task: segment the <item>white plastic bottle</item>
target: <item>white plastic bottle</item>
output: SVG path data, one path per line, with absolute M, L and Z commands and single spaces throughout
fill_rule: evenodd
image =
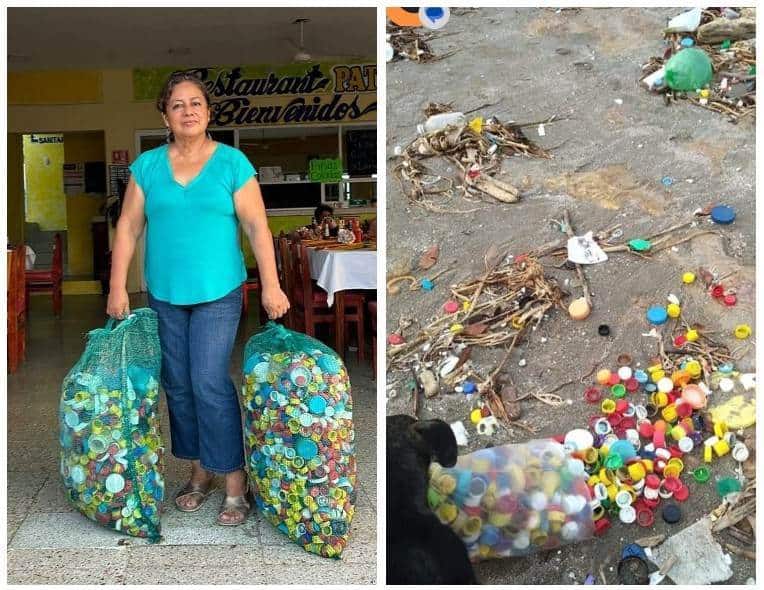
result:
M 420 124 L 417 126 L 417 130 L 420 135 L 431 133 L 442 130 L 449 126 L 454 126 L 458 127 L 466 124 L 466 118 L 464 114 L 460 112 L 448 112 L 430 116 L 424 124 Z

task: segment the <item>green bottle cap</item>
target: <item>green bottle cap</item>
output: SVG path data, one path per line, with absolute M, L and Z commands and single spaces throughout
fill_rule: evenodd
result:
M 642 252 L 650 250 L 651 246 L 651 242 L 647 240 L 643 239 L 634 239 L 630 241 L 629 240 L 628 244 L 631 249 L 638 252 Z

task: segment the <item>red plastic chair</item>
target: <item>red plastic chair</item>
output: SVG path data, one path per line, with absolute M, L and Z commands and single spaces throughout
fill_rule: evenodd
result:
M 54 238 L 54 242 L 52 268 L 41 270 L 26 271 L 25 284 L 26 309 L 29 310 L 29 293 L 36 292 L 51 293 L 53 302 L 53 312 L 56 317 L 62 316 L 62 291 L 63 271 L 62 236 L 58 232 Z

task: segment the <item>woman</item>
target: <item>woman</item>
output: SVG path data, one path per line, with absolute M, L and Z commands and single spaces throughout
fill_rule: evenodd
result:
M 191 74 L 175 73 L 168 79 L 156 104 L 167 128 L 168 144 L 143 153 L 130 167 L 131 174 L 115 236 L 107 313 L 121 320 L 130 312 L 125 277 L 138 240 L 147 225 L 145 265 L 150 307 L 157 312 L 162 350 L 162 383 L 168 399 L 173 456 L 192 462 L 190 479 L 174 500 L 180 511 L 195 512 L 213 491 L 214 474 L 225 474 L 225 496 L 216 521 L 223 525 L 240 525 L 250 512 L 251 502 L 245 471 L 240 408 L 237 391 L 229 375 L 230 360 L 241 312 L 242 283 L 246 278 L 246 270 L 238 240 L 238 222 L 243 226 L 257 260 L 261 283 L 262 305 L 272 320 L 285 314 L 290 305 L 278 282 L 272 240 L 254 167 L 240 151 L 212 140 L 206 131 L 210 120 L 210 97 L 204 85 Z

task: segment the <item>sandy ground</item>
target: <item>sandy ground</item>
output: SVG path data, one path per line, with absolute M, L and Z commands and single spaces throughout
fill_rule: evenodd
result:
M 675 292 L 682 300 L 685 318 L 719 331 L 719 338 L 734 348 L 733 327 L 740 322 L 754 325 L 755 130 L 751 118 L 734 125 L 720 115 L 682 102 L 669 106 L 637 86 L 641 66 L 650 56 L 662 54 L 661 27 L 678 9 L 567 9 L 559 13 L 552 9 L 481 9 L 452 17 L 444 32 L 451 34 L 431 43 L 436 55 L 456 49 L 458 53 L 430 65 L 401 61 L 388 64 L 387 148 L 388 174 L 395 162 L 394 149 L 413 140 L 427 102 L 452 102 L 456 110 L 469 110 L 488 103 L 499 103 L 474 113 L 522 122 L 542 120 L 556 114 L 567 119 L 546 126 L 546 135 L 539 138 L 535 126 L 527 130 L 529 137 L 554 153 L 551 160 L 508 158 L 499 176 L 523 190 L 518 204 L 468 203 L 458 198 L 440 205 L 451 212 L 476 207 L 480 210 L 471 214 L 433 213 L 411 205 L 391 176 L 387 186 L 388 276 L 393 276 L 433 244 L 439 244 L 441 255 L 434 273 L 454 261 L 457 270 L 437 281 L 433 292 L 407 292 L 388 297 L 387 322 L 389 332 L 402 319 L 418 319 L 423 325 L 438 314 L 453 282 L 479 273 L 488 246 L 511 240 L 513 255 L 562 237 L 553 221 L 567 208 L 578 235 L 621 223 L 626 237 L 641 237 L 689 220 L 696 208 L 720 201 L 736 208 L 737 221 L 723 228 L 703 219 L 700 227 L 719 230 L 720 235 L 703 236 L 645 260 L 626 254 L 613 254 L 607 262 L 585 268 L 595 307 L 588 321 L 574 323 L 563 310 L 555 310 L 513 355 L 506 369 L 519 392 L 547 390 L 572 379 L 577 381 L 556 392 L 571 403 L 554 409 L 535 401 L 524 401 L 522 419 L 544 437 L 585 425 L 593 408 L 582 400 L 583 389 L 594 380 L 579 381 L 597 363 L 614 369 L 617 355 L 627 353 L 643 366 L 656 351 L 655 340 L 641 336 L 647 329 L 645 310 Z M 616 522 L 606 536 L 525 559 L 496 560 L 476 566 L 482 583 L 543 584 L 580 583 L 603 564 L 608 583 L 616 583 L 615 567 L 623 545 L 653 532 L 671 534 L 696 521 L 720 503 L 713 485 L 690 483 L 691 498 L 683 505 L 683 522 L 668 526 L 660 518 L 652 530 Z M 469 421 L 470 403 L 461 395 L 446 392 L 420 403 L 420 416 L 465 421 L 471 444 L 460 452 L 529 439 L 524 429 L 503 427 L 492 439 L 480 438 Z M 681 274 L 699 267 L 714 268 L 721 274 L 734 273 L 726 282 L 737 290 L 738 304 L 730 309 L 719 305 L 697 285 L 682 286 Z M 411 413 L 414 406 L 401 387 L 404 374 L 389 372 L 387 414 Z M 727 583 L 743 583 L 755 573 L 754 561 L 732 555 L 734 576 Z M 502 355 L 501 350 L 473 350 L 474 365 L 489 374 Z M 574 297 L 581 295 L 574 272 L 549 266 L 548 271 Z M 714 478 L 733 474 L 734 462 L 718 459 L 711 467 Z M 755 370 L 752 345 L 737 364 L 742 371 Z M 612 334 L 605 339 L 597 334 L 598 324 L 609 324 Z M 669 188 L 660 183 L 665 175 L 675 180 Z M 726 398 L 717 392 L 714 402 Z

